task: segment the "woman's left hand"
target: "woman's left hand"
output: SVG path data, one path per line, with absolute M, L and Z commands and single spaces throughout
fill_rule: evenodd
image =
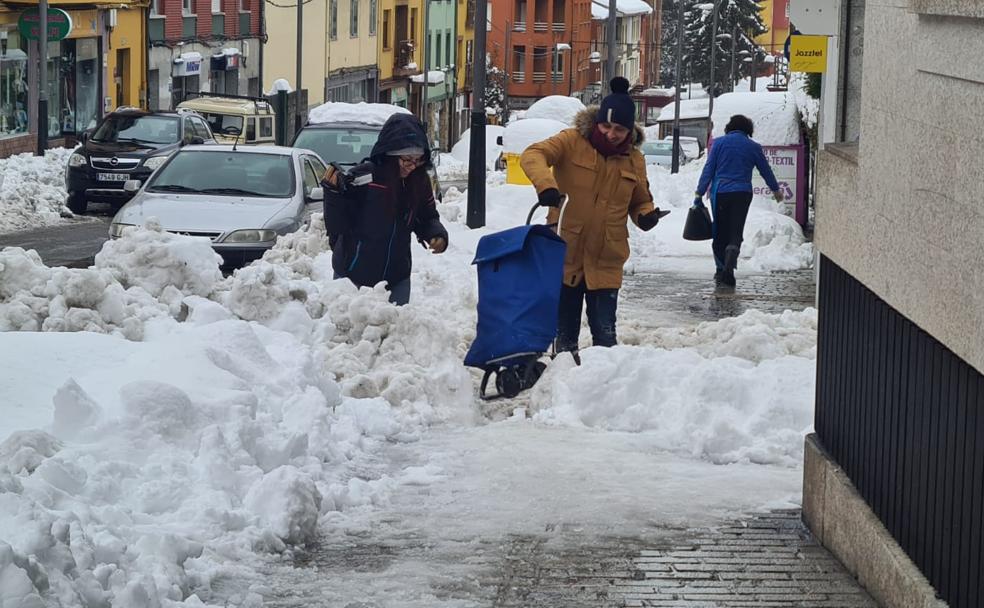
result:
M 433 253 L 438 254 L 442 253 L 446 250 L 448 245 L 447 240 L 442 237 L 434 237 L 429 240 L 428 244 Z

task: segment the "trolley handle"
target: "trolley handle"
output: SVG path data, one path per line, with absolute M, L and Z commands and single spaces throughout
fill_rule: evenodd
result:
M 560 209 L 558 221 L 556 225 L 556 233 L 560 235 L 561 228 L 566 207 L 569 201 L 569 196 L 566 194 L 562 194 L 563 200 L 560 206 Z M 540 203 L 538 202 L 531 208 L 526 220 L 526 225 L 530 225 L 532 221 L 533 216 L 537 209 L 541 207 Z

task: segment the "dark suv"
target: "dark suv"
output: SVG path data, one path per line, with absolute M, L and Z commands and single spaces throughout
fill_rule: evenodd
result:
M 127 180 L 138 180 L 142 183 L 164 162 L 173 151 L 186 144 L 216 143 L 205 119 L 193 112 L 152 112 L 131 108 L 121 108 L 107 115 L 94 129 L 83 134 L 81 146 L 70 156 L 66 173 L 67 205 L 72 212 L 80 214 L 85 212 L 89 202 L 101 202 L 120 206 L 133 196 L 122 187 Z

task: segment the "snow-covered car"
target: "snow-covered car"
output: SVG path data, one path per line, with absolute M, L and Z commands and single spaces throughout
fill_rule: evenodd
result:
M 380 130 L 390 116 L 399 113 L 411 114 L 408 109 L 395 105 L 379 103 L 359 103 L 329 102 L 310 110 L 307 123 L 295 136 L 290 146 L 297 148 L 304 148 L 314 151 L 327 163 L 336 163 L 343 167 L 354 166 L 368 157 L 378 138 Z M 442 191 L 435 172 L 431 170 L 431 178 L 436 197 L 440 199 Z
M 249 146 L 207 145 L 185 147 L 170 157 L 141 189 L 139 181 L 127 181 L 124 187 L 136 195 L 116 213 L 110 228 L 110 238 L 119 238 L 128 226 L 141 225 L 149 218 L 156 217 L 164 229 L 170 232 L 208 238 L 227 266 L 240 266 L 258 258 L 275 243 L 278 236 L 293 232 L 305 224 L 311 213 L 320 209 L 323 193 L 319 183 L 326 166 L 317 155 L 307 150 L 274 146 Z
M 134 108 L 121 108 L 105 116 L 92 132 L 83 135 L 82 144 L 69 158 L 65 178 L 68 195 L 66 204 L 71 211 L 80 214 L 85 212 L 90 201 L 122 205 L 132 196 L 122 187 L 126 181 L 135 180 L 143 182 L 163 163 L 174 150 L 190 144 L 214 143 L 213 132 L 201 116 L 189 111 L 173 112 L 150 112 Z
M 641 150 L 644 156 L 646 164 L 653 164 L 665 167 L 672 167 L 673 149 L 672 142 L 658 141 L 653 142 L 647 141 L 643 143 Z M 682 165 L 687 162 L 687 158 L 681 148 L 679 155 L 679 164 Z
M 680 136 L 680 145 L 683 152 L 689 162 L 690 161 L 699 158 L 702 152 L 698 138 L 690 136 Z M 672 143 L 672 136 L 667 136 L 662 139 L 662 141 Z

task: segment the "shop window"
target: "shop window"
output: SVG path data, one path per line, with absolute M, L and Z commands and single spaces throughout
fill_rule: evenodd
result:
M 25 42 L 16 30 L 6 31 L 7 38 L 3 40 L 4 45 L 0 59 L 0 138 L 14 136 L 28 132 L 28 89 L 27 74 L 28 56 L 25 49 L 21 48 Z

